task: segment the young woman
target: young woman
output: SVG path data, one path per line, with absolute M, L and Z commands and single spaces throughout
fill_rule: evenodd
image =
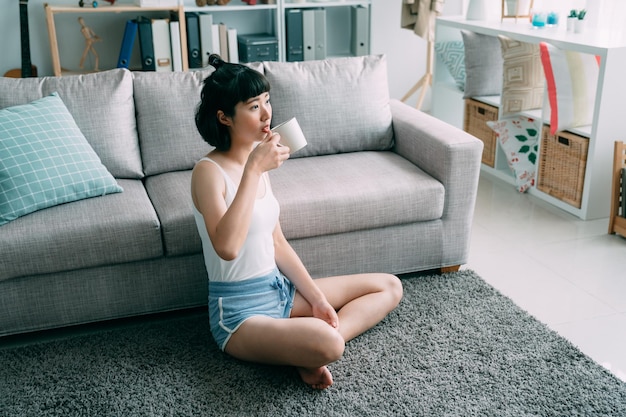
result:
M 295 366 L 304 382 L 317 389 L 325 389 L 333 383 L 332 376 L 326 365 L 337 360 L 342 356 L 346 342 L 374 326 L 396 307 L 402 296 L 402 284 L 396 276 L 380 273 L 327 277 L 313 280 L 282 232 L 279 222 L 279 205 L 272 193 L 268 172 L 279 167 L 289 156 L 289 149 L 279 144 L 280 136 L 269 131 L 272 114 L 269 83 L 263 75 L 243 65 L 226 63 L 213 54 L 208 61 L 216 70 L 205 79 L 196 116 L 196 124 L 201 135 L 215 149 L 197 163 L 192 176 L 192 194 L 196 223 L 202 240 L 205 262 L 209 278 L 209 312 L 211 331 L 221 350 L 239 359 L 263 363 Z

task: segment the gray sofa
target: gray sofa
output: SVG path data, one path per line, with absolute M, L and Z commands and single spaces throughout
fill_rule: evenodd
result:
M 0 108 L 23 104 L 57 91 L 90 145 L 124 191 L 54 206 L 18 218 L 0 227 L 0 336 L 205 305 L 207 298 L 207 280 L 189 192 L 191 172 L 195 161 L 211 150 L 195 130 L 194 113 L 202 81 L 210 72 L 144 73 L 117 69 L 88 75 L 23 79 L 0 78 Z M 274 192 L 281 204 L 281 222 L 285 234 L 314 277 L 368 271 L 383 271 L 397 274 L 458 266 L 467 261 L 482 148 L 482 141 L 398 101 L 389 99 L 385 56 L 368 56 L 296 63 L 265 62 L 250 65 L 265 73 L 270 82 L 274 125 L 296 115 L 310 143 L 271 175 Z

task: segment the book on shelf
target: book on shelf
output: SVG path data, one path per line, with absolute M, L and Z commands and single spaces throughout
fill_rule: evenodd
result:
M 171 38 L 170 32 L 169 19 L 152 19 L 152 25 L 153 43 L 155 59 L 155 70 L 158 72 L 169 72 L 173 71 L 172 61 Z
M 215 53 L 221 56 L 220 35 L 219 28 L 219 24 L 214 23 L 212 26 L 212 49 L 213 53 Z
M 227 32 L 228 50 L 229 58 L 229 62 L 234 63 L 239 63 L 238 45 L 237 34 L 237 28 L 228 28 Z
M 154 71 L 156 70 L 154 58 L 154 49 L 152 35 L 152 24 L 150 19 L 146 17 L 141 16 L 137 18 L 138 31 L 141 59 L 142 71 Z
M 303 52 L 303 60 L 313 60 L 326 58 L 326 13 L 325 9 L 307 9 L 302 11 L 302 30 Z
M 199 17 L 198 13 L 192 12 L 186 12 L 185 15 L 186 20 L 187 36 L 188 59 L 189 63 L 189 68 L 201 68 L 202 66 L 201 48 L 200 43 L 199 21 Z
M 319 60 L 324 59 L 327 57 L 326 20 L 326 9 L 315 9 L 315 51 L 315 59 Z
M 196 16 L 187 16 L 187 32 L 190 38 L 195 38 L 189 40 L 189 48 L 190 54 L 197 49 L 199 53 L 200 62 L 192 65 L 190 60 L 189 68 L 203 68 L 209 66 L 209 55 L 214 53 L 219 55 L 226 62 L 239 63 L 239 51 L 237 43 L 237 28 L 231 27 L 224 23 L 216 23 L 215 16 L 209 13 L 194 13 Z
M 181 42 L 180 33 L 180 25 L 179 21 L 175 20 L 170 20 L 169 24 L 170 26 L 170 37 L 172 56 L 172 63 L 173 71 L 183 71 L 182 58 Z
M 222 23 L 218 24 L 219 30 L 220 55 L 223 61 L 229 62 L 228 36 L 228 28 L 226 24 Z
M 315 59 L 315 51 L 316 47 L 315 36 L 315 11 L 312 9 L 307 9 L 302 11 L 302 40 L 303 60 L 306 61 Z
M 303 61 L 304 57 L 303 50 L 303 11 L 300 9 L 288 9 L 286 12 L 286 31 L 287 61 L 290 62 Z
M 129 68 L 130 62 L 131 57 L 137 33 L 137 22 L 134 20 L 127 20 L 121 46 L 117 64 L 117 68 Z
M 206 67 L 209 65 L 208 60 L 210 54 L 214 52 L 213 45 L 213 15 L 208 13 L 199 13 L 199 20 L 200 42 L 202 61 L 202 67 Z
M 369 53 L 369 23 L 368 8 L 360 5 L 356 5 L 351 7 L 351 21 L 352 25 L 351 48 L 351 53 L 356 56 L 365 55 Z
M 626 218 L 626 168 L 622 168 L 621 171 L 621 216 Z

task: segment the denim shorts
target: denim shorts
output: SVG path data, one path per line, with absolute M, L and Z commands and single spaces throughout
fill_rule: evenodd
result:
M 208 304 L 210 327 L 213 336 L 219 347 L 223 351 L 232 335 L 244 321 L 253 316 L 265 316 L 275 318 L 288 318 L 291 312 L 296 289 L 294 285 L 276 269 L 265 276 L 232 282 L 219 282 L 209 281 L 209 293 Z

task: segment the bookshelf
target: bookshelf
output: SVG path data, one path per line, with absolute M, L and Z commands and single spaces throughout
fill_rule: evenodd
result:
M 214 14 L 214 21 L 222 22 L 238 30 L 238 34 L 249 34 L 266 33 L 276 36 L 279 49 L 279 61 L 287 61 L 287 37 L 285 13 L 289 10 L 296 9 L 326 9 L 326 21 L 327 57 L 339 57 L 352 55 L 350 46 L 352 26 L 350 13 L 353 6 L 359 6 L 367 8 L 368 14 L 368 21 L 371 21 L 371 0 L 312 1 L 296 2 L 285 0 L 277 0 L 275 4 L 257 4 L 253 6 L 234 4 L 239 2 L 234 1 L 224 6 L 205 6 L 199 7 L 188 4 L 186 0 L 185 12 L 200 12 Z
M 262 4 L 250 5 L 234 0 L 226 5 L 196 6 L 194 0 L 181 0 L 180 5 L 169 7 L 145 7 L 126 4 L 118 5 L 104 5 L 96 8 L 73 5 L 52 5 L 45 3 L 44 7 L 50 45 L 53 73 L 57 77 L 71 72 L 62 68 L 58 45 L 76 43 L 76 39 L 59 39 L 55 22 L 55 16 L 62 14 L 88 15 L 93 14 L 128 14 L 133 17 L 143 13 L 165 13 L 173 12 L 178 15 L 180 26 L 181 49 L 183 56 L 183 70 L 189 70 L 186 23 L 184 17 L 186 12 L 208 13 L 213 15 L 213 21 L 235 29 L 239 35 L 260 34 L 269 34 L 276 37 L 278 45 L 278 61 L 287 61 L 287 39 L 285 15 L 288 10 L 324 9 L 326 13 L 326 22 L 327 58 L 353 56 L 351 45 L 352 39 L 352 23 L 351 8 L 356 5 L 367 9 L 368 26 L 371 26 L 371 0 L 353 0 L 327 1 L 323 0 L 296 2 L 285 0 L 276 0 L 274 4 Z M 119 48 L 118 44 L 105 46 L 99 43 L 98 48 Z M 112 65 L 101 62 L 101 69 L 109 69 Z M 370 52 L 368 32 L 366 52 Z
M 284 23 L 285 17 L 285 13 L 289 10 L 301 9 L 302 10 L 322 8 L 326 10 L 326 23 L 327 57 L 338 57 L 353 56 L 352 47 L 351 43 L 353 35 L 351 8 L 356 6 L 365 8 L 367 10 L 368 26 L 371 27 L 371 0 L 365 1 L 344 0 L 342 1 L 319 1 L 292 2 L 286 1 L 282 3 L 281 15 L 283 20 L 282 28 L 287 28 Z M 371 29 L 367 32 L 366 46 L 367 54 L 370 50 L 370 35 Z M 281 42 L 283 56 L 286 57 L 286 42 Z M 283 35 L 283 39 L 286 38 L 286 31 Z
M 142 7 L 130 5 L 105 6 L 96 8 L 73 6 L 56 6 L 45 3 L 44 6 L 49 38 L 53 72 L 55 76 L 61 76 L 64 72 L 61 65 L 59 51 L 59 46 L 54 16 L 58 14 L 68 14 L 68 13 L 85 15 L 92 14 L 115 13 L 119 14 L 124 13 L 126 14 L 131 13 L 138 14 L 146 12 L 174 12 L 178 14 L 180 25 L 180 32 L 182 59 L 183 70 L 188 70 L 188 65 L 187 50 L 186 46 L 187 42 L 186 28 L 184 16 L 185 9 L 183 5 L 168 7 Z
M 623 70 L 626 66 L 626 35 L 620 32 L 619 36 L 612 36 L 602 31 L 591 31 L 581 34 L 566 32 L 564 24 L 557 28 L 541 30 L 533 29 L 527 21 L 514 22 L 510 21 L 469 21 L 459 16 L 437 17 L 436 41 L 461 40 L 460 29 L 493 36 L 502 35 L 525 42 L 536 43 L 546 41 L 562 49 L 600 56 L 599 76 L 595 100 L 593 122 L 589 125 L 567 131 L 588 139 L 589 143 L 580 208 L 576 207 L 540 190 L 536 186 L 529 188 L 528 193 L 583 220 L 607 218 L 610 212 L 613 148 L 614 141 L 623 136 L 623 115 L 621 110 L 626 91 L 626 85 L 623 81 Z M 432 115 L 462 129 L 464 108 L 463 93 L 457 88 L 442 62 L 436 58 L 434 73 Z M 498 146 L 494 168 L 483 164 L 482 171 L 510 184 L 514 184 L 514 179 L 509 168 L 503 151 Z M 545 114 L 540 110 L 528 115 L 544 125 L 549 124 L 549 119 L 544 119 Z M 499 97 L 480 97 L 480 100 L 496 107 L 500 106 Z M 550 105 L 545 102 L 544 107 Z

